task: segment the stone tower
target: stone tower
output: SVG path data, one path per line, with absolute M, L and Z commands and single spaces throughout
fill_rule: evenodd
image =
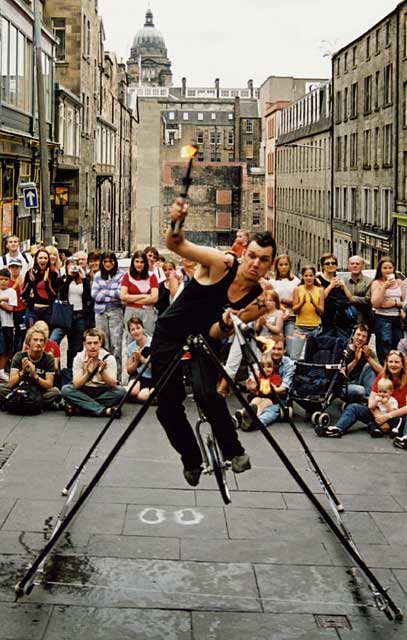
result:
M 168 57 L 164 39 L 160 31 L 154 25 L 152 10 L 148 9 L 146 15 L 144 26 L 137 32 L 134 38 L 130 53 L 130 57 L 127 62 L 130 84 L 144 86 L 160 86 L 164 87 L 172 85 L 172 79 L 171 62 Z

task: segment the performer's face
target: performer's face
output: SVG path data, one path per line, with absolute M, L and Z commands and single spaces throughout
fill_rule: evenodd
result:
M 242 258 L 241 267 L 246 278 L 253 281 L 257 281 L 267 273 L 271 266 L 273 258 L 272 247 L 261 247 L 253 240 L 248 246 Z

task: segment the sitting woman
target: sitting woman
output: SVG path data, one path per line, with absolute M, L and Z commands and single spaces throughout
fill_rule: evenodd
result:
M 293 296 L 293 305 L 292 310 L 296 317 L 295 324 L 296 330 L 294 335 L 295 337 L 291 352 L 291 357 L 296 360 L 300 358 L 304 348 L 307 337 L 315 332 L 320 327 L 321 321 L 321 317 L 324 311 L 324 291 L 322 287 L 317 286 L 316 271 L 315 267 L 306 264 L 301 270 L 302 279 L 303 283 L 294 289 Z
M 90 280 L 87 278 L 85 270 L 80 266 L 75 258 L 72 256 L 65 261 L 65 273 L 62 277 L 60 283 L 59 294 L 61 301 L 68 302 L 72 305 L 73 309 L 72 325 L 70 329 L 64 329 L 57 327 L 52 329 L 51 339 L 60 344 L 66 334 L 68 340 L 67 363 L 67 368 L 72 369 L 73 360 L 77 353 L 82 350 L 83 335 L 88 326 L 88 309 L 92 299 L 91 295 Z
M 149 274 L 149 266 L 147 255 L 141 251 L 136 251 L 132 257 L 129 272 L 124 275 L 121 285 L 120 292 L 120 298 L 125 304 L 125 314 L 124 319 L 126 323 L 132 315 L 137 314 L 142 321 L 148 335 L 152 336 L 154 331 L 156 316 L 156 311 L 154 307 L 158 299 L 158 290 L 159 286 L 158 281 L 154 273 Z
M 376 273 L 371 285 L 371 301 L 372 305 L 375 309 L 374 324 L 374 330 L 376 337 L 376 348 L 379 361 L 383 364 L 384 358 L 390 349 L 395 349 L 400 341 L 403 337 L 403 331 L 401 321 L 401 316 L 404 315 L 403 306 L 406 294 L 404 283 L 395 276 L 395 266 L 393 260 L 389 257 L 384 257 L 379 261 Z
M 381 437 L 385 434 L 381 427 L 397 418 L 402 418 L 400 432 L 403 432 L 407 410 L 407 356 L 399 351 L 391 350 L 385 360 L 383 372 L 378 375 L 373 384 L 371 393 L 369 397 L 368 406 L 355 403 L 349 404 L 342 413 L 336 424 L 328 427 L 319 426 L 315 427 L 316 434 L 321 437 L 340 437 L 344 434 L 358 421 L 365 423 L 368 431 L 373 438 Z M 392 384 L 392 397 L 398 402 L 398 409 L 383 413 L 377 405 L 378 382 L 382 379 L 388 379 Z M 394 445 L 407 450 L 407 434 L 402 437 L 395 438 Z
M 141 373 L 141 376 L 131 390 L 129 396 L 129 400 L 144 402 L 148 399 L 152 386 L 152 380 L 151 365 L 149 364 L 145 367 L 150 354 L 151 337 L 146 335 L 143 323 L 141 319 L 135 315 L 130 317 L 127 323 L 128 330 L 133 340 L 129 343 L 127 351 L 128 356 L 127 365 L 127 372 L 129 375 L 129 382 L 127 389 L 131 388 L 133 380 Z
M 59 277 L 57 272 L 52 268 L 49 253 L 44 249 L 39 249 L 34 256 L 33 268 L 26 272 L 21 296 L 23 301 L 27 304 L 27 308 L 25 316 L 25 321 L 27 328 L 39 320 L 44 320 L 50 327 L 52 312 L 52 304 L 56 298 L 59 284 Z

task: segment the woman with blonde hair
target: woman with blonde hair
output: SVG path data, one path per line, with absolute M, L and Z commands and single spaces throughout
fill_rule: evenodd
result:
M 61 275 L 61 272 L 62 262 L 59 255 L 58 249 L 54 245 L 50 245 L 45 248 L 48 252 L 50 257 L 51 269 L 52 269 L 58 273 L 58 275 Z

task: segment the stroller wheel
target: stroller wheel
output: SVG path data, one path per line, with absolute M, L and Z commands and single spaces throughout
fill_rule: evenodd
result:
M 311 419 L 312 424 L 317 425 L 319 422 L 319 418 L 321 414 L 321 412 L 317 411 L 313 413 L 312 412 Z
M 321 413 L 318 418 L 318 424 L 323 427 L 327 427 L 329 424 L 330 418 L 328 414 L 326 413 Z
M 293 417 L 293 408 L 294 407 L 290 406 L 288 408 L 288 416 L 291 420 Z
M 293 407 L 291 406 L 287 406 L 285 412 L 280 406 L 280 419 L 283 421 L 286 415 L 289 418 L 287 419 L 292 419 L 293 415 Z

